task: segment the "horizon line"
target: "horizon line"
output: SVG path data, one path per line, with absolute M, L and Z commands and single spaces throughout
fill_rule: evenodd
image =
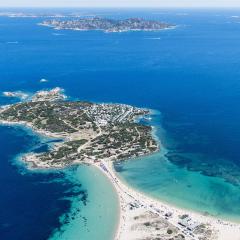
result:
M 240 5 L 234 6 L 190 6 L 1 6 L 0 4 L 0 9 L 8 8 L 9 9 L 25 9 L 29 8 L 34 9 L 61 9 L 65 8 L 72 9 L 147 9 L 173 9 L 240 9 Z

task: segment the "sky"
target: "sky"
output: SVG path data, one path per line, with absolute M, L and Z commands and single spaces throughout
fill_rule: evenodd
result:
M 240 0 L 0 0 L 0 7 L 192 7 L 240 7 Z

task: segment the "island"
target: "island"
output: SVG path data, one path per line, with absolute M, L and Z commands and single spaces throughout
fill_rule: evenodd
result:
M 44 78 L 42 78 L 42 80 L 41 78 L 39 82 L 42 83 L 48 82 L 48 80 Z
M 173 28 L 174 25 L 157 21 L 141 19 L 142 18 L 132 18 L 121 20 L 104 18 L 95 17 L 91 18 L 81 18 L 74 20 L 61 20 L 53 19 L 44 21 L 38 25 L 51 27 L 57 30 L 63 30 L 61 29 L 70 30 L 77 30 L 86 31 L 95 30 L 102 31 L 106 33 L 113 32 L 117 32 L 140 31 L 157 31 L 165 29 Z
M 19 99 L 23 100 L 28 98 L 28 94 L 25 93 L 21 91 L 17 91 L 13 92 L 10 91 L 6 91 L 2 93 L 3 96 L 13 98 L 21 98 Z
M 49 90 L 39 91 L 26 101 L 0 107 L 0 124 L 20 124 L 25 125 L 42 134 L 63 140 L 56 142 L 52 149 L 46 152 L 25 154 L 22 158 L 30 168 L 61 168 L 75 164 L 86 164 L 96 167 L 105 174 L 114 186 L 119 197 L 120 218 L 118 228 L 114 240 L 145 240 L 150 239 L 173 240 L 238 240 L 240 235 L 240 228 L 238 224 L 225 221 L 205 214 L 197 213 L 184 209 L 179 208 L 152 198 L 132 188 L 120 179 L 113 167 L 113 163 L 131 158 L 152 154 L 160 150 L 160 143 L 153 133 L 153 127 L 143 124 L 139 121 L 142 117 L 149 119 L 150 110 L 124 104 L 108 103 L 95 103 L 87 101 L 72 101 L 67 99 L 62 88 L 56 88 Z
M 149 154 L 158 150 L 158 144 L 151 134 L 152 128 L 138 123 L 137 121 L 138 117 L 148 114 L 148 110 L 138 108 L 123 104 L 99 104 L 81 101 L 64 101 L 65 97 L 59 87 L 48 91 L 40 91 L 33 95 L 30 101 L 23 102 L 7 106 L 0 111 L 0 120 L 12 123 L 22 123 L 28 125 L 36 131 L 43 133 L 48 136 L 61 138 L 65 141 L 56 144 L 52 151 L 39 154 L 29 154 L 23 159 L 36 167 L 63 167 L 71 164 L 80 163 L 89 163 L 103 159 L 109 159 L 115 161 L 143 155 Z

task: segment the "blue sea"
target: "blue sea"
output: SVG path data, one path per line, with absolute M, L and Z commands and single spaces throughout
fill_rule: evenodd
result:
M 137 10 L 55 9 L 18 9 L 14 11 L 39 12 L 77 12 L 87 16 L 93 14 L 114 18 L 140 17 L 173 23 L 177 25 L 175 29 L 156 32 L 103 33 L 96 31 L 87 32 L 62 30 L 58 31 L 37 25 L 46 18 L 18 18 L 0 17 L 0 91 L 15 91 L 20 90 L 31 94 L 38 90 L 56 87 L 64 88 L 67 95 L 73 99 L 88 100 L 98 102 L 113 102 L 130 104 L 155 110 L 151 120 L 144 123 L 155 126 L 157 136 L 161 141 L 161 152 L 144 158 L 128 160 L 115 166 L 120 177 L 130 185 L 154 197 L 178 206 L 224 218 L 239 221 L 240 213 L 240 155 L 239 151 L 240 141 L 240 47 L 240 10 L 223 10 L 159 9 Z M 87 240 L 96 239 L 105 240 L 112 239 L 118 220 L 118 201 L 117 196 L 111 184 L 96 168 L 84 166 L 76 166 L 61 170 L 29 171 L 19 160 L 21 155 L 30 151 L 45 151 L 52 144 L 51 140 L 35 134 L 28 129 L 17 127 L 0 126 L 0 239 L 8 240 L 17 239 L 26 240 L 30 239 L 43 240 L 48 239 Z M 0 105 L 13 103 L 19 100 L 0 96 Z M 48 79 L 45 83 L 40 83 L 41 78 Z

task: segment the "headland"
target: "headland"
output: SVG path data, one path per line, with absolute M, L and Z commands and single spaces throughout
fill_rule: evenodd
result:
M 27 101 L 5 106 L 0 109 L 0 122 L 4 124 L 23 124 L 28 126 L 39 133 L 52 137 L 62 138 L 64 140 L 55 144 L 51 151 L 40 153 L 33 153 L 25 155 L 23 159 L 30 168 L 62 168 L 74 164 L 89 164 L 95 166 L 107 176 L 114 186 L 119 196 L 120 208 L 120 220 L 118 230 L 115 237 L 116 240 L 155 239 L 160 239 L 167 240 L 174 239 L 178 240 L 183 239 L 210 240 L 214 239 L 223 240 L 239 240 L 240 232 L 240 225 L 175 207 L 149 197 L 133 189 L 122 181 L 117 175 L 113 167 L 114 162 L 146 155 L 159 151 L 159 144 L 152 134 L 152 127 L 141 124 L 136 120 L 151 113 L 148 109 L 139 108 L 123 104 L 100 104 L 83 101 L 68 101 L 61 88 L 56 88 L 48 91 L 40 91 L 35 94 Z

